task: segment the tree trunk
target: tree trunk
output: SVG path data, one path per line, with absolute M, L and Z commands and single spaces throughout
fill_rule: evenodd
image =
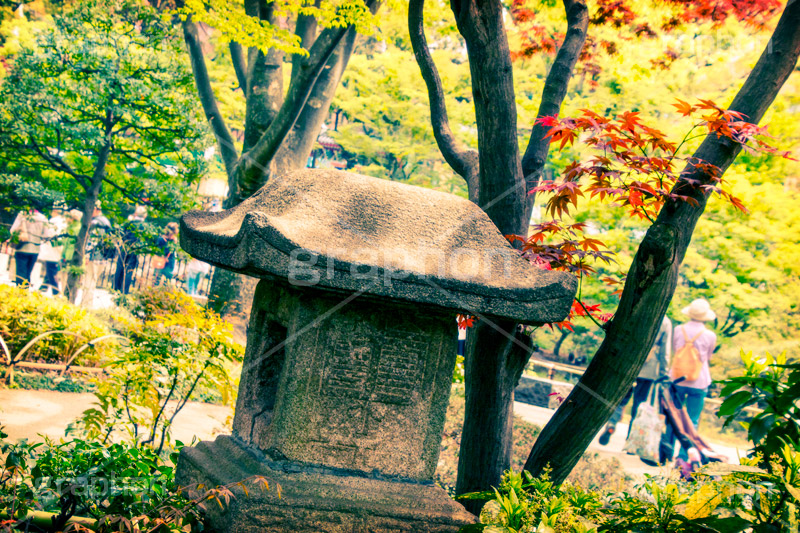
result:
M 503 234 L 523 234 L 525 229 L 524 213 L 525 191 L 516 130 L 516 112 L 511 61 L 503 20 L 503 5 L 498 1 L 450 0 L 458 27 L 467 44 L 478 132 L 479 155 L 478 160 L 479 204 Z M 456 489 L 457 494 L 499 485 L 502 472 L 509 467 L 512 438 L 513 390 L 531 353 L 529 342 L 524 342 L 513 322 L 494 322 L 482 317 L 478 326 L 471 331 L 465 371 L 466 403 Z M 464 507 L 476 514 L 480 507 L 479 502 L 467 501 Z
M 83 278 L 85 258 L 90 226 L 93 218 L 95 207 L 101 191 L 106 168 L 111 150 L 111 141 L 108 139 L 100 151 L 91 182 L 86 192 L 80 228 L 77 236 L 73 255 L 67 277 L 67 295 L 71 303 L 75 303 L 79 289 Z
M 553 353 L 554 357 L 559 358 L 560 356 L 560 350 L 562 345 L 564 341 L 570 333 L 570 329 L 565 328 L 561 331 L 561 335 L 555 344 L 553 348 Z
M 357 35 L 352 27 L 343 41 L 333 54 L 324 68 L 300 116 L 279 150 L 274 159 L 274 173 L 279 176 L 292 170 L 305 167 L 309 156 L 321 131 L 322 125 L 328 116 L 332 102 L 347 64 L 352 54 Z
M 532 353 L 532 344 L 529 337 L 523 334 L 513 322 L 499 321 L 493 323 L 482 319 L 469 331 L 465 361 L 465 416 L 459 456 L 456 490 L 458 494 L 499 486 L 501 474 L 510 467 L 512 443 L 514 389 Z M 483 502 L 466 500 L 462 502 L 470 512 L 477 514 Z
M 711 176 L 700 168 L 689 163 L 684 170 L 674 192 L 695 198 L 697 206 L 685 201 L 671 200 L 664 206 L 640 245 L 627 278 L 618 310 L 609 325 L 604 341 L 581 379 L 539 436 L 525 464 L 525 469 L 539 476 L 549 464 L 553 482 L 561 483 L 573 468 L 595 435 L 607 421 L 638 373 L 656 336 L 677 284 L 678 270 L 688 248 L 694 228 L 705 207 L 708 194 L 700 186 L 713 182 Z M 751 123 L 758 123 L 795 67 L 800 53 L 800 2 L 789 2 L 766 49 L 729 108 L 745 114 Z M 725 138 L 708 136 L 695 153 L 693 158 L 715 165 L 723 174 L 741 149 L 741 145 Z

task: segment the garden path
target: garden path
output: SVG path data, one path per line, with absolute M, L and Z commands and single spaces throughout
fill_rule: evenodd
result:
M 0 389 L 0 424 L 11 439 L 27 438 L 38 441 L 40 434 L 56 438 L 63 436 L 67 425 L 93 404 L 94 396 L 88 393 L 83 394 L 38 390 Z M 202 440 L 212 439 L 215 435 L 226 432 L 226 421 L 232 414 L 232 408 L 190 401 L 176 418 L 173 427 L 173 438 L 188 443 L 195 436 Z M 616 457 L 627 473 L 639 479 L 645 474 L 665 473 L 658 468 L 648 467 L 637 458 L 622 451 L 628 424 L 619 424 L 608 445 L 602 446 L 594 438 L 588 451 L 599 453 L 602 458 Z M 543 427 L 553 414 L 553 410 L 515 402 L 515 414 L 532 423 Z M 727 456 L 733 462 L 738 462 L 737 458 L 745 454 L 746 450 L 712 442 L 713 449 Z

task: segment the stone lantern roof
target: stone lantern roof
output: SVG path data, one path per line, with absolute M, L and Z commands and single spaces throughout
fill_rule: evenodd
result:
M 191 255 L 216 266 L 260 278 L 282 279 L 293 285 L 377 297 L 534 324 L 563 320 L 570 309 L 576 288 L 576 279 L 567 273 L 541 270 L 520 257 L 483 211 L 472 202 L 447 193 L 340 171 L 304 169 L 271 179 L 259 192 L 232 209 L 216 213 L 193 211 L 181 217 L 181 246 Z

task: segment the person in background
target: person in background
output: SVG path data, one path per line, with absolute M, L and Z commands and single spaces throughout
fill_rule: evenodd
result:
M 45 233 L 45 240 L 42 242 L 39 256 L 39 260 L 44 264 L 45 270 L 44 282 L 40 288 L 42 292 L 52 291 L 52 294 L 56 295 L 60 294 L 59 283 L 57 279 L 63 252 L 63 241 L 68 225 L 61 208 L 57 207 L 53 209 L 52 215 L 46 226 Z
M 708 301 L 704 299 L 696 299 L 688 306 L 683 309 L 682 313 L 688 316 L 689 321 L 675 327 L 673 334 L 673 349 L 675 353 L 689 342 L 697 349 L 702 366 L 699 377 L 692 381 L 682 381 L 674 386 L 678 400 L 684 405 L 693 425 L 697 429 L 711 380 L 709 362 L 716 346 L 716 334 L 706 327 L 706 322 L 715 320 L 716 316 L 711 309 Z M 674 437 L 669 426 L 664 437 L 670 443 L 674 442 Z M 688 457 L 686 451 L 682 448 L 678 456 L 685 461 Z M 670 371 L 670 380 L 677 378 Z
M 36 263 L 45 234 L 47 218 L 35 208 L 25 213 L 19 213 L 11 227 L 12 242 L 15 242 L 15 259 L 16 271 L 15 282 L 18 286 L 31 285 L 31 274 Z
M 114 281 L 114 290 L 127 294 L 129 293 L 133 278 L 134 272 L 138 265 L 138 254 L 139 236 L 138 231 L 141 225 L 145 221 L 147 214 L 147 207 L 139 205 L 135 209 L 133 214 L 128 217 L 120 248 L 117 255 L 117 262 Z
M 162 254 L 165 259 L 164 265 L 156 274 L 156 285 L 161 284 L 163 278 L 163 283 L 170 284 L 174 276 L 174 272 L 176 260 L 176 252 L 178 236 L 178 226 L 177 222 L 170 222 L 166 227 L 164 234 L 158 238 L 156 246 L 162 250 Z
M 628 392 L 616 409 L 598 440 L 599 444 L 607 445 L 611 436 L 615 431 L 616 425 L 621 419 L 625 408 L 629 400 L 633 398 L 631 417 L 631 422 L 635 419 L 639 405 L 647 399 L 654 382 L 668 375 L 672 341 L 672 324 L 669 318 L 665 316 L 653 345 L 644 364 L 641 369 L 634 385 Z M 631 424 L 629 424 L 628 434 L 629 436 Z
M 197 290 L 199 282 L 203 276 L 208 274 L 210 270 L 210 265 L 193 257 L 188 263 L 185 270 L 187 294 L 194 296 L 198 294 Z

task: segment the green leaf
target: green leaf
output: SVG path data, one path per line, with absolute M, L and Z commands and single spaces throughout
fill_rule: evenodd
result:
M 727 417 L 732 415 L 738 411 L 741 407 L 753 399 L 753 394 L 749 391 L 739 391 L 726 398 L 721 405 L 717 413 L 719 417 Z
M 707 517 L 691 521 L 689 523 L 707 527 L 719 533 L 738 533 L 752 527 L 754 523 L 737 516 L 723 518 L 715 517 Z

